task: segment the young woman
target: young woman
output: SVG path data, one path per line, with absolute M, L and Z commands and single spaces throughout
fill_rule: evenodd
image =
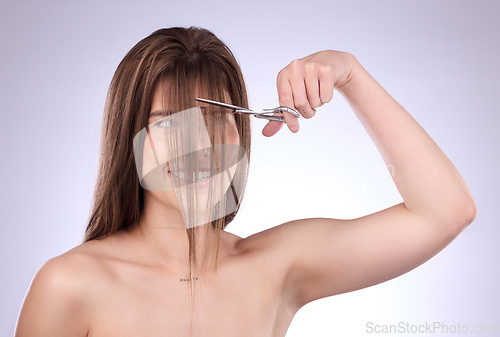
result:
M 155 191 L 142 188 L 134 160 L 132 140 L 139 131 L 169 115 L 198 106 L 195 96 L 247 107 L 247 100 L 244 82 L 238 65 L 228 48 L 209 31 L 197 28 L 172 28 L 157 31 L 141 41 L 128 53 L 118 67 L 109 90 L 102 132 L 100 170 L 95 195 L 93 212 L 82 244 L 44 264 L 35 276 L 20 313 L 16 337 L 93 336 L 97 337 L 182 336 L 284 336 L 296 312 L 307 303 L 314 300 L 371 286 L 404 274 L 431 258 L 451 242 L 476 216 L 475 203 L 459 172 L 417 122 L 374 80 L 352 54 L 328 49 L 294 61 L 278 73 L 277 82 L 280 105 L 296 109 L 305 119 L 314 117 L 316 108 L 330 101 L 335 88 L 345 97 L 379 149 L 386 163 L 394 168 L 393 180 L 405 202 L 373 214 L 352 220 L 317 218 L 294 220 L 242 239 L 223 230 L 236 214 L 242 199 L 224 216 L 187 229 L 174 189 Z M 250 159 L 250 121 L 248 116 L 235 114 L 229 111 L 220 115 L 215 130 L 221 130 L 222 143 L 240 145 Z M 283 122 L 270 121 L 261 132 L 271 137 L 281 129 Z M 299 132 L 299 119 L 285 111 L 286 126 L 293 132 Z M 246 170 L 234 172 L 235 178 L 245 177 Z M 187 300 L 194 285 L 193 301 Z

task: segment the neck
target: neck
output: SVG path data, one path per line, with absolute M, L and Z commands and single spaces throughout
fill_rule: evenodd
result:
M 189 241 L 188 237 L 182 216 L 178 208 L 168 206 L 152 198 L 145 198 L 143 213 L 139 222 L 134 231 L 149 257 L 156 264 L 167 266 L 169 269 L 173 269 L 181 276 L 187 276 L 189 263 Z M 196 250 L 196 268 L 200 273 L 204 270 L 208 270 L 212 265 L 216 250 L 216 232 L 212 228 L 211 223 L 197 226 L 196 238 L 194 238 Z

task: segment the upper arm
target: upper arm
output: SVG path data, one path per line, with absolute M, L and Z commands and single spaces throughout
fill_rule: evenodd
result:
M 57 257 L 48 261 L 39 269 L 32 282 L 25 299 L 17 322 L 16 337 L 57 337 L 88 336 L 88 323 L 82 287 L 83 281 L 74 274 L 75 268 L 63 258 Z
M 314 300 L 371 286 L 388 280 L 408 272 L 428 260 L 449 244 L 471 220 L 465 217 L 452 217 L 445 223 L 425 219 L 411 212 L 403 203 L 370 215 L 352 220 L 343 220 L 319 218 L 304 219 L 288 222 L 278 227 L 275 243 L 284 253 L 288 267 L 286 289 L 295 303 L 290 304 L 298 308 Z

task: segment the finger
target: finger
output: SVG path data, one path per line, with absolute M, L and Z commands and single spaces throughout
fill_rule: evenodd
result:
M 327 69 L 322 71 L 319 75 L 319 91 L 320 99 L 323 104 L 326 103 L 330 102 L 333 97 L 333 95 L 335 79 L 333 75 L 333 70 L 330 68 Z
M 315 114 L 315 110 L 311 107 L 307 98 L 306 88 L 304 75 L 304 71 L 303 67 L 300 62 L 303 62 L 300 60 L 294 60 L 290 65 L 290 74 L 289 78 L 290 84 L 292 91 L 294 106 L 304 118 L 310 118 Z
M 279 101 L 280 106 L 282 106 L 294 108 L 294 97 L 292 93 L 292 88 L 288 78 L 288 72 L 285 67 L 278 75 L 277 81 L 277 85 Z M 299 122 L 295 116 L 288 112 L 283 112 L 283 116 L 288 127 L 291 131 L 295 133 L 299 130 Z
M 265 126 L 262 131 L 262 134 L 267 137 L 270 137 L 276 134 L 282 127 L 284 123 L 279 121 L 269 121 Z M 276 113 L 275 113 L 274 116 L 281 115 Z
M 314 109 L 324 104 L 321 102 L 319 90 L 319 80 L 316 73 L 310 72 L 305 72 L 305 83 L 306 89 L 307 99 L 312 109 Z M 313 117 L 315 113 L 311 114 L 313 115 L 304 116 L 305 118 L 309 118 Z

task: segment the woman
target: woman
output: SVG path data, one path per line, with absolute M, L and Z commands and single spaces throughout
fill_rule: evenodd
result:
M 465 183 L 454 166 L 415 120 L 370 76 L 353 55 L 338 51 L 322 51 L 292 62 L 277 74 L 279 104 L 298 110 L 305 119 L 314 117 L 315 109 L 331 100 L 335 88 L 344 96 L 373 139 L 387 164 L 394 168 L 393 180 L 405 202 L 367 216 L 350 220 L 316 218 L 291 221 L 243 239 L 222 230 L 234 217 L 240 205 L 243 187 L 234 196 L 235 206 L 224 205 L 220 216 L 186 227 L 186 216 L 205 209 L 184 206 L 179 200 L 181 186 L 174 183 L 174 170 L 167 166 L 171 189 L 143 189 L 140 164 L 135 166 L 132 139 L 142 130 L 165 118 L 195 108 L 207 120 L 218 121 L 205 130 L 212 141 L 219 136 L 219 144 L 234 144 L 244 149 L 244 156 L 250 159 L 250 122 L 247 116 L 212 110 L 192 100 L 199 96 L 247 107 L 245 87 L 239 67 L 228 48 L 210 32 L 196 28 L 171 28 L 157 31 L 137 44 L 127 55 L 119 66 L 110 87 L 103 126 L 101 162 L 92 215 L 87 229 L 84 243 L 44 264 L 33 280 L 19 317 L 16 336 L 192 336 L 283 336 L 299 308 L 314 300 L 367 287 L 394 278 L 422 264 L 448 245 L 476 216 L 475 203 Z M 281 129 L 283 122 L 270 121 L 261 132 L 271 137 Z M 294 133 L 299 129 L 298 119 L 285 111 L 286 126 Z M 245 165 L 233 172 L 233 179 L 246 179 L 246 169 Z M 212 194 L 210 198 L 221 205 L 223 194 Z M 211 180 L 210 184 L 229 188 L 219 180 Z M 153 133 L 147 128 L 144 139 Z

